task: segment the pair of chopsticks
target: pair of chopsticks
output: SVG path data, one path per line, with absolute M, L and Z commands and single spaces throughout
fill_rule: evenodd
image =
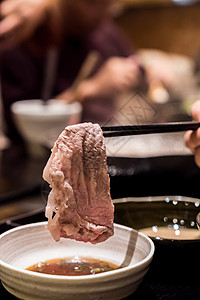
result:
M 92 50 L 94 51 L 89 52 L 78 73 L 78 74 L 71 87 L 72 90 L 76 90 L 78 86 L 81 82 L 89 77 L 94 69 L 100 57 L 100 55 L 98 51 Z
M 105 126 L 101 127 L 103 134 L 104 137 L 110 137 L 127 136 L 143 134 L 163 133 L 187 131 L 188 130 L 197 130 L 200 126 L 200 122 L 190 121 L 187 121 L 183 122 L 175 122 L 163 123 L 149 124 L 137 125 L 117 126 Z

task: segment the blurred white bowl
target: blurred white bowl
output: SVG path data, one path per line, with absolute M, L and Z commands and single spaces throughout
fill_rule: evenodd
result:
M 49 100 L 45 106 L 43 100 L 32 99 L 34 100 L 28 100 L 18 101 L 12 104 L 11 108 L 14 118 L 17 127 L 20 132 L 26 141 L 33 146 L 32 144 L 40 144 L 40 140 L 42 135 L 48 130 L 53 128 L 57 135 L 58 136 L 65 127 L 72 124 L 79 123 L 81 117 L 82 107 L 80 103 L 76 102 L 69 104 L 64 103 L 64 101 L 60 100 Z
M 154 245 L 151 239 L 145 235 L 125 226 L 115 224 L 115 234 L 105 242 L 95 245 L 88 243 L 79 242 L 68 239 L 63 239 L 59 242 L 55 242 L 50 235 L 45 226 L 47 222 L 42 222 L 18 227 L 3 233 L 0 237 L 0 278 L 5 288 L 12 294 L 21 299 L 51 299 L 62 300 L 73 299 L 77 300 L 94 299 L 105 299 L 114 300 L 121 299 L 131 294 L 137 289 L 148 269 L 154 253 Z M 56 258 L 77 256 L 100 259 L 114 263 L 123 267 L 119 269 L 94 275 L 70 276 L 50 275 L 24 270 L 28 267 L 38 262 Z

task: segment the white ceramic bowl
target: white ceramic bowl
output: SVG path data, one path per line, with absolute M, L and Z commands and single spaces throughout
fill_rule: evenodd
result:
M 45 132 L 53 128 L 57 136 L 61 133 L 66 126 L 80 122 L 82 107 L 80 103 L 76 102 L 69 104 L 64 103 L 64 101 L 60 100 L 49 100 L 45 106 L 43 102 L 44 101 L 36 99 L 28 100 L 18 101 L 12 104 L 11 109 L 17 127 L 21 134 L 28 143 L 35 144 L 40 144 L 41 138 Z
M 57 244 L 51 237 L 45 226 L 47 222 L 41 222 L 18 227 L 3 233 L 0 237 L 0 277 L 5 288 L 11 293 L 17 297 L 23 299 L 53 299 L 57 300 L 64 299 L 75 299 L 79 300 L 92 299 L 107 299 L 112 300 L 121 299 L 131 294 L 137 289 L 148 269 L 154 253 L 154 245 L 151 239 L 145 235 L 125 226 L 115 224 L 115 235 L 104 242 L 96 245 L 80 242 L 68 239 L 62 239 Z M 91 257 L 108 261 L 125 266 L 119 269 L 103 273 L 93 275 L 73 276 L 63 276 L 42 274 L 25 270 L 25 268 L 38 262 L 55 258 L 71 257 L 75 255 L 86 257 Z

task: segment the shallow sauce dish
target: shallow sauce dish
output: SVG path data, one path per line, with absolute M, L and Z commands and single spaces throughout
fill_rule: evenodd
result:
M 153 240 L 168 241 L 182 241 L 200 240 L 200 232 L 198 229 L 196 221 L 196 217 L 200 210 L 200 200 L 194 198 L 178 196 L 158 196 L 154 197 L 145 197 L 116 199 L 114 199 L 115 211 L 115 222 L 121 224 L 131 227 L 150 236 Z
M 0 278 L 5 288 L 11 293 L 17 297 L 23 299 L 87 299 L 122 299 L 135 291 L 141 282 L 148 269 L 154 254 L 154 243 L 147 236 L 132 229 L 115 223 L 114 227 L 115 235 L 104 242 L 94 245 L 67 239 L 62 239 L 57 243 L 53 240 L 46 228 L 46 222 L 40 222 L 21 226 L 3 233 L 0 237 Z M 78 256 L 99 259 L 114 263 L 122 267 L 119 269 L 94 275 L 68 276 L 51 275 L 33 272 L 24 269 L 38 262 L 52 259 L 65 257 L 67 256 Z
M 198 269 L 200 248 L 200 231 L 197 230 L 196 217 L 200 210 L 200 200 L 193 198 L 181 196 L 153 196 L 149 197 L 127 198 L 118 199 L 114 200 L 115 208 L 115 222 L 134 228 L 139 231 L 145 228 L 150 229 L 149 235 L 153 241 L 155 246 L 155 252 L 152 264 L 147 276 L 159 282 L 169 282 L 173 284 L 183 282 L 186 284 L 199 284 L 199 279 L 196 275 L 195 269 Z M 170 235 L 166 236 L 162 236 L 159 228 L 170 229 Z M 186 240 L 185 234 L 181 233 L 185 231 L 189 233 Z

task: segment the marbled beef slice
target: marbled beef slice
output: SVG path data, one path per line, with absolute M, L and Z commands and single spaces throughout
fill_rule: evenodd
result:
M 49 183 L 52 189 L 49 195 L 46 211 L 46 215 L 48 219 L 48 228 L 55 240 L 58 241 L 61 237 L 70 238 L 81 241 L 95 243 L 101 242 L 113 235 L 113 226 L 114 208 L 110 194 L 110 183 L 108 173 L 105 145 L 101 129 L 98 124 L 84 123 L 75 125 L 66 127 L 59 137 L 54 146 L 50 157 L 44 170 L 43 175 L 44 179 Z

